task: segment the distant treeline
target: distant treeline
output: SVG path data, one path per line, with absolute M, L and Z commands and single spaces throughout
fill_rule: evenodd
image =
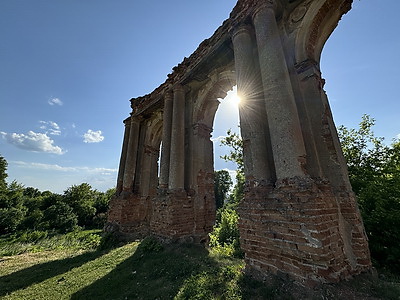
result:
M 58 194 L 47 191 L 42 192 L 35 188 L 31 187 L 26 187 L 14 181 L 8 185 L 6 181 L 7 175 L 7 162 L 0 154 L 0 234 L 9 234 L 24 231 L 38 230 L 39 231 L 56 231 L 62 233 L 69 232 L 81 228 L 102 228 L 106 219 L 106 213 L 108 208 L 108 204 L 116 189 L 110 189 L 106 192 L 99 192 L 86 183 L 71 186 L 62 194 Z

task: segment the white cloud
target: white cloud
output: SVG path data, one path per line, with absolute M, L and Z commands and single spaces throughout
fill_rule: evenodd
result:
M 60 127 L 59 126 L 56 122 L 50 121 L 39 121 L 39 123 L 43 125 L 39 126 L 41 127 L 39 128 L 46 131 L 46 134 L 55 135 L 60 135 L 61 133 Z
M 62 106 L 63 104 L 63 102 L 58 98 L 53 98 L 49 100 L 48 99 L 48 104 L 52 106 L 57 105 Z
M 222 141 L 225 137 L 226 139 L 226 136 L 219 136 L 215 138 L 211 138 L 211 141 L 214 142 L 221 142 L 221 139 Z
M 54 142 L 47 134 L 41 133 L 37 133 L 30 131 L 26 134 L 10 133 L 0 132 L 0 134 L 8 143 L 13 145 L 21 149 L 36 152 L 40 152 L 51 153 L 60 155 L 66 153 L 63 149 L 58 146 L 54 146 Z
M 100 142 L 104 140 L 104 136 L 102 136 L 102 130 L 94 131 L 90 129 L 83 135 L 84 138 L 84 142 L 87 143 L 96 143 Z
M 33 169 L 48 170 L 66 172 L 79 172 L 98 173 L 104 175 L 111 175 L 111 173 L 114 173 L 118 171 L 117 169 L 103 168 L 79 167 L 63 167 L 56 164 L 51 164 L 35 163 L 33 162 L 29 163 L 21 161 L 11 161 L 11 163 L 21 167 Z

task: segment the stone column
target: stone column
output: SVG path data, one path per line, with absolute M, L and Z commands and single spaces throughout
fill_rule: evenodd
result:
M 157 169 L 157 165 L 154 165 L 154 161 L 157 161 L 158 153 L 158 149 L 155 148 L 149 145 L 144 145 L 143 149 L 143 153 L 141 161 L 141 169 L 140 167 L 141 178 L 139 186 L 139 189 L 140 195 L 144 197 L 149 196 L 149 193 L 152 182 L 150 181 L 154 178 L 152 178 L 152 174 L 154 173 L 154 168 Z
M 158 176 L 159 166 L 158 162 L 160 153 L 159 149 L 154 149 L 153 153 L 152 151 L 150 170 L 150 180 L 149 191 L 148 195 L 150 196 L 154 196 L 157 194 L 158 180 Z
M 268 118 L 277 178 L 278 180 L 297 176 L 304 177 L 304 172 L 303 167 L 306 162 L 306 154 L 301 130 L 300 123 L 292 87 L 278 27 L 276 22 L 274 1 L 270 1 L 257 10 L 253 16 L 253 20 L 255 28 L 261 74 L 263 83 L 265 102 Z
M 130 128 L 131 127 L 130 118 L 124 120 L 125 130 L 124 134 L 123 143 L 120 161 L 118 175 L 117 180 L 117 184 L 116 193 L 119 194 L 122 192 L 124 175 L 126 159 L 127 157 L 128 146 L 129 142 Z
M 162 144 L 160 166 L 160 173 L 159 184 L 160 188 L 168 188 L 169 176 L 170 161 L 171 139 L 172 117 L 172 108 L 173 104 L 172 97 L 172 92 L 167 92 L 164 96 L 163 124 L 162 139 Z
M 136 117 L 132 116 L 131 119 L 131 123 L 129 136 L 129 140 L 127 152 L 127 156 L 125 166 L 123 181 L 123 191 L 128 192 L 133 192 L 133 183 L 135 175 L 137 158 L 138 146 L 139 139 L 140 121 Z
M 241 102 L 239 106 L 239 112 L 242 138 L 244 142 L 244 161 L 246 178 L 251 180 L 262 181 L 270 181 L 274 178 L 273 163 L 269 163 L 268 157 L 272 155 L 268 151 L 268 145 L 269 141 L 268 126 L 263 126 L 266 122 L 266 113 L 263 98 L 262 82 L 260 78 L 259 71 L 255 64 L 254 57 L 254 42 L 252 36 L 252 30 L 248 24 L 237 28 L 234 32 L 232 38 L 233 41 L 238 94 L 241 98 Z
M 174 87 L 174 95 L 172 116 L 171 137 L 170 167 L 169 178 L 169 189 L 173 190 L 184 189 L 184 176 L 185 146 L 184 144 L 185 140 L 185 92 L 183 87 L 179 84 Z

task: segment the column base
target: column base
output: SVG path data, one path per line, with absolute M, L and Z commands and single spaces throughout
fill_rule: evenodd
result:
M 167 242 L 185 241 L 192 242 L 195 240 L 194 231 L 193 199 L 187 195 L 186 191 L 182 189 L 170 190 L 167 193 L 159 194 L 153 202 L 153 212 L 150 224 L 152 234 Z
M 279 182 L 275 187 L 254 187 L 246 191 L 245 198 L 239 205 L 239 227 L 241 238 L 241 246 L 245 253 L 245 259 L 248 270 L 252 270 L 258 273 L 279 275 L 293 279 L 305 285 L 313 285 L 313 283 L 337 282 L 370 269 L 371 265 L 367 241 L 363 228 L 362 222 L 358 212 L 355 208 L 355 198 L 348 194 L 339 199 L 332 191 L 327 183 L 319 182 L 305 178 L 288 178 Z M 348 204 L 344 210 L 343 202 Z
M 151 215 L 151 208 L 149 199 L 145 197 L 141 197 L 136 194 L 126 192 L 122 192 L 119 196 L 113 198 L 110 202 L 108 213 L 107 223 L 105 226 L 104 231 L 118 234 L 124 237 L 123 239 L 131 240 L 140 239 L 150 234 L 150 227 L 149 222 Z

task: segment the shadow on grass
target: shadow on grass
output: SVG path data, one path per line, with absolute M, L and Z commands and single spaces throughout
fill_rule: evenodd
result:
M 33 284 L 39 283 L 55 276 L 65 273 L 74 268 L 78 267 L 107 253 L 107 251 L 95 251 L 93 252 L 88 252 L 74 257 L 57 260 L 32 266 L 10 274 L 0 277 L 0 296 L 3 296 L 17 290 L 28 287 Z
M 71 299 L 172 299 L 177 293 L 186 280 L 192 276 L 199 273 L 216 267 L 217 263 L 208 255 L 208 251 L 202 247 L 191 245 L 181 245 L 171 245 L 165 246 L 165 249 L 146 249 L 139 246 L 136 252 L 130 257 L 120 264 L 111 272 L 99 280 L 72 295 Z

